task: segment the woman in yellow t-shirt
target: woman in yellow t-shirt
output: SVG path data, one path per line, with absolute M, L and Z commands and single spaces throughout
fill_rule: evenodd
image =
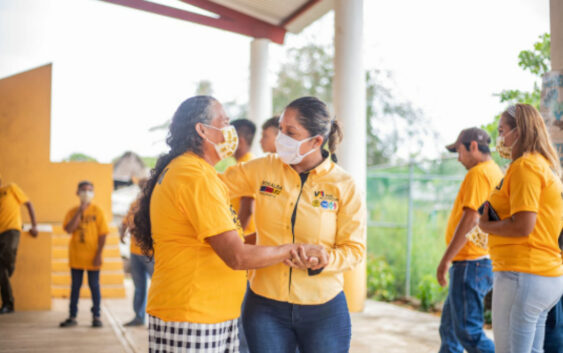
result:
M 276 153 L 230 167 L 221 177 L 229 188 L 232 197 L 255 196 L 256 244 L 274 246 L 286 243 L 313 243 L 322 245 L 329 252 L 329 263 L 321 268 L 310 268 L 297 256 L 285 266 L 281 264 L 249 271 L 250 288 L 246 295 L 242 318 L 247 341 L 251 352 L 266 352 L 270 353 L 295 352 L 298 346 L 301 353 L 332 353 L 349 351 L 351 332 L 350 316 L 343 290 L 343 272 L 359 264 L 365 255 L 365 231 L 366 213 L 363 199 L 351 176 L 336 164 L 324 147 L 333 152 L 342 137 L 337 121 L 331 119 L 326 104 L 314 97 L 304 97 L 291 102 L 285 109 L 279 121 L 280 130 L 276 139 Z
M 502 113 L 498 129 L 497 150 L 501 156 L 512 160 L 503 180 L 490 195 L 489 202 L 501 221 L 493 221 L 489 219 L 487 206 L 478 226 L 489 235 L 490 254 L 493 264 L 494 277 L 493 294 L 493 328 L 497 353 L 543 351 L 546 315 L 563 294 L 563 267 L 558 238 L 563 225 L 563 206 L 560 162 L 551 142 L 542 117 L 535 108 L 527 104 L 515 104 Z
M 146 255 L 154 251 L 155 265 L 148 296 L 147 311 L 149 315 L 149 351 L 154 352 L 238 352 L 238 333 L 237 324 L 246 284 L 246 269 L 259 268 L 277 264 L 289 259 L 293 250 L 316 265 L 327 264 L 327 255 L 321 246 L 288 244 L 277 246 L 258 246 L 245 244 L 236 214 L 230 204 L 228 190 L 218 177 L 213 167 L 220 159 L 232 155 L 237 145 L 237 136 L 221 104 L 210 96 L 197 96 L 188 99 L 181 104 L 173 117 L 167 139 L 170 151 L 159 158 L 144 189 L 140 201 L 139 211 L 135 215 L 133 232 L 138 244 Z

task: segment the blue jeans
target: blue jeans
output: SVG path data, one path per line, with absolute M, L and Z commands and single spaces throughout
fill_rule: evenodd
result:
M 547 313 L 560 299 L 563 294 L 563 277 L 545 277 L 526 273 L 502 271 L 503 272 L 495 272 L 494 278 L 493 301 L 493 328 L 497 353 L 516 353 L 543 352 L 545 328 Z
M 242 317 L 247 341 L 251 353 L 295 353 L 298 347 L 301 353 L 348 353 L 351 339 L 351 322 L 346 300 L 344 293 L 342 292 L 328 302 L 320 305 L 300 305 L 277 301 L 262 297 L 254 293 L 249 289 L 246 294 L 244 312 Z
M 76 318 L 78 311 L 78 302 L 83 279 L 83 269 L 71 269 L 71 283 L 70 313 L 70 318 Z M 91 294 L 93 304 L 91 311 L 94 317 L 100 317 L 100 312 L 101 294 L 99 280 L 99 270 L 93 271 L 87 270 L 88 278 L 88 282 Z
M 133 308 L 137 319 L 144 322 L 145 320 L 145 315 L 147 296 L 147 285 L 148 279 L 152 276 L 154 269 L 154 258 L 150 262 L 148 257 L 141 255 L 131 254 L 130 259 L 130 269 L 135 288 L 133 303 Z
M 563 353 L 563 296 L 559 301 L 549 312 L 547 316 L 546 325 L 544 344 L 545 353 Z
M 490 258 L 472 261 L 461 261 L 453 262 L 449 271 L 450 283 L 448 296 L 443 307 L 439 332 L 441 339 L 440 353 L 452 352 L 461 353 L 465 350 L 469 353 L 476 352 L 487 352 L 494 353 L 495 349 L 494 343 L 485 334 L 483 328 L 484 318 L 483 313 L 484 309 L 483 300 L 492 287 L 493 278 L 492 267 Z

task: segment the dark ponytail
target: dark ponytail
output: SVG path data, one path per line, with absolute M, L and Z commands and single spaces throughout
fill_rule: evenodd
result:
M 331 154 L 331 159 L 332 157 L 333 162 L 337 163 L 336 150 L 338 144 L 342 141 L 343 137 L 343 133 L 339 123 L 335 118 L 331 123 L 331 128 L 328 137 L 328 148 Z
M 335 163 L 337 160 L 335 152 L 337 145 L 342 141 L 343 135 L 342 130 L 339 124 L 335 119 L 331 119 L 329 114 L 327 105 L 316 97 L 301 97 L 291 102 L 285 109 L 295 109 L 298 113 L 298 122 L 309 132 L 310 136 L 323 136 L 323 149 L 328 143 L 328 148 L 331 154 L 331 158 Z
M 150 202 L 153 191 L 159 177 L 169 163 L 175 158 L 188 151 L 190 151 L 201 156 L 203 140 L 197 133 L 195 127 L 196 123 L 202 123 L 209 124 L 211 121 L 211 108 L 216 101 L 213 97 L 207 96 L 196 96 L 186 100 L 179 106 L 172 119 L 166 141 L 170 148 L 169 152 L 160 156 L 155 166 L 152 170 L 149 178 L 142 189 L 139 204 L 139 208 L 134 217 L 134 226 L 132 231 L 135 237 L 135 240 L 142 250 L 145 255 L 152 256 L 153 248 L 153 242 L 151 229 L 150 210 Z

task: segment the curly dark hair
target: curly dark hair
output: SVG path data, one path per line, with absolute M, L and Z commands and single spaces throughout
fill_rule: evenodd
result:
M 202 148 L 203 140 L 196 131 L 195 127 L 196 123 L 210 124 L 212 118 L 210 109 L 214 103 L 219 103 L 216 99 L 210 96 L 194 96 L 182 102 L 176 111 L 172 119 L 166 141 L 170 148 L 169 152 L 160 156 L 155 166 L 152 170 L 149 178 L 142 189 L 142 193 L 140 197 L 139 208 L 134 217 L 134 224 L 133 231 L 135 239 L 145 255 L 152 256 L 153 250 L 153 241 L 151 229 L 150 210 L 150 202 L 152 193 L 155 186 L 160 175 L 168 164 L 176 157 L 188 151 L 190 151 L 202 157 Z

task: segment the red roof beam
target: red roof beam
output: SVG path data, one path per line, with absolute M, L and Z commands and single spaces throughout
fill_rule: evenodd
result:
M 210 17 L 179 9 L 142 0 L 100 0 L 102 1 L 132 8 L 165 16 L 196 23 L 203 25 L 225 30 L 256 38 L 265 38 L 270 39 L 273 43 L 283 44 L 286 31 L 283 27 L 276 26 L 214 3 L 202 0 L 181 0 L 189 4 L 217 14 L 219 18 Z

